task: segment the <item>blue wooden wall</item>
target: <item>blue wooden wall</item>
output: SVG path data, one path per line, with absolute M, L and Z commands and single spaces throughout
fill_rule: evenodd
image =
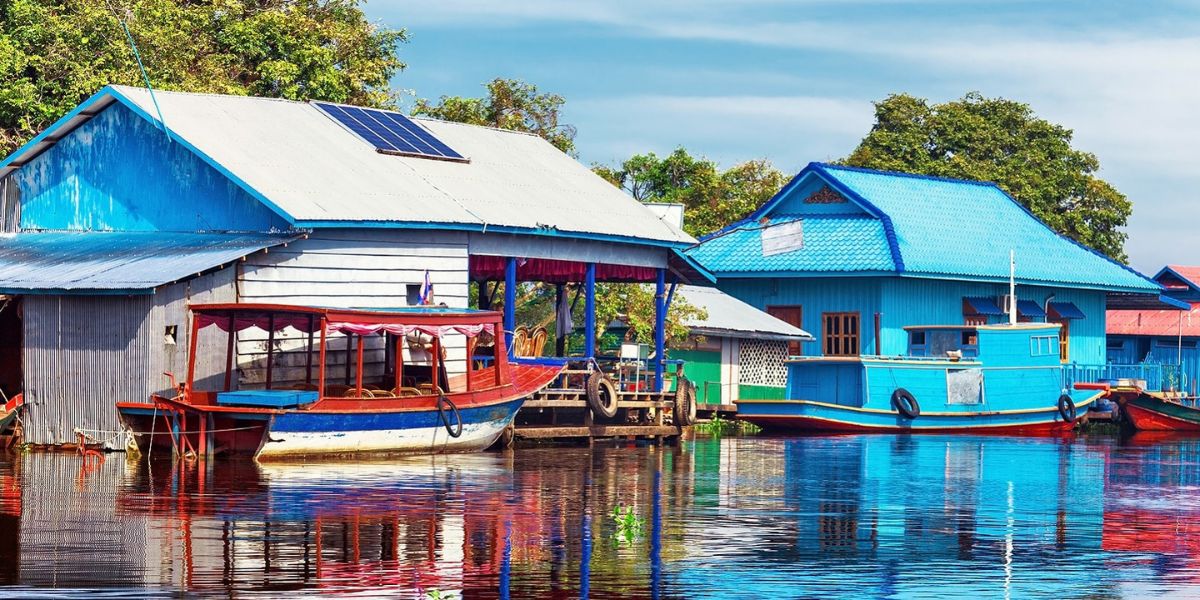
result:
M 1133 364 L 1144 363 L 1169 365 L 1180 364 L 1182 368 L 1184 381 L 1181 382 L 1185 390 L 1195 396 L 1200 390 L 1200 341 L 1195 337 L 1159 336 L 1112 335 L 1108 337 L 1107 352 L 1107 362 L 1114 364 Z
M 20 190 L 22 199 L 21 228 L 25 229 L 149 231 L 263 231 L 289 228 L 285 221 L 179 143 L 171 142 L 161 130 L 119 103 L 114 103 L 12 175 Z
M 963 297 L 997 297 L 1007 293 L 1007 284 L 892 277 L 840 277 L 773 279 L 722 279 L 718 286 L 724 291 L 761 309 L 776 305 L 798 305 L 802 307 L 802 328 L 820 340 L 822 333 L 821 315 L 825 312 L 860 312 L 860 351 L 865 354 L 902 355 L 908 352 L 908 336 L 903 327 L 913 325 L 961 324 L 964 320 L 962 307 Z M 1055 301 L 1073 302 L 1087 317 L 1070 323 L 1070 361 L 1085 364 L 1103 364 L 1105 360 L 1105 292 L 1017 285 L 1017 297 L 1044 305 L 1047 296 L 1054 293 Z M 821 355 L 821 347 L 819 341 L 803 344 L 804 355 Z M 881 345 L 877 347 L 874 333 L 874 316 L 881 312 Z M 997 316 L 992 322 L 1005 322 Z

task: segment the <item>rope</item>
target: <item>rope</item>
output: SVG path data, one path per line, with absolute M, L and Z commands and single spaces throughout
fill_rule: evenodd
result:
M 247 426 L 245 427 L 214 429 L 206 429 L 205 432 L 212 433 L 258 429 L 262 426 Z M 99 433 L 115 433 L 113 439 L 125 431 L 102 430 L 84 429 L 77 428 L 75 431 L 80 433 L 88 431 Z M 135 435 L 148 433 L 154 435 L 154 429 L 150 431 L 142 431 L 128 430 L 128 432 Z M 200 430 L 179 431 L 178 435 L 189 434 L 199 434 Z M 90 438 L 93 436 L 87 436 Z

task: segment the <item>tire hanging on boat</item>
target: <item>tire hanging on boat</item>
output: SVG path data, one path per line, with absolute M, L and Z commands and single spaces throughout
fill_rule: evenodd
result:
M 907 390 L 903 388 L 897 388 L 893 393 L 891 397 L 892 404 L 896 411 L 903 416 L 909 419 L 915 419 L 920 416 L 921 411 L 919 403 L 913 395 Z
M 679 426 L 688 426 L 694 424 L 696 420 L 696 407 L 695 384 L 685 377 L 680 376 L 677 381 L 674 401 L 673 416 L 675 424 Z
M 586 393 L 589 406 L 598 415 L 608 418 L 614 417 L 617 412 L 618 393 L 615 384 L 605 375 L 599 371 L 594 371 L 588 378 L 586 386 Z
M 463 426 L 461 415 L 456 405 L 449 399 L 445 395 L 440 395 L 437 401 L 438 414 L 440 419 L 448 434 L 452 438 L 457 438 L 462 434 Z M 452 426 L 446 410 L 447 405 L 454 417 L 455 425 Z
M 1077 408 L 1071 397 L 1066 394 L 1062 394 L 1058 400 L 1057 407 L 1060 417 L 1067 423 L 1074 423 L 1077 417 Z

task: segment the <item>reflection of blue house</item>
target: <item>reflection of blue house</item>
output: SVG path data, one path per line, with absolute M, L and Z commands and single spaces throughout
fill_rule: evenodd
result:
M 721 290 L 776 315 L 817 336 L 819 342 L 804 346 L 804 355 L 897 355 L 907 353 L 910 339 L 903 326 L 938 324 L 984 324 L 1005 322 L 1011 251 L 1015 254 L 1016 307 L 1022 321 L 1047 321 L 1061 324 L 1060 354 L 1063 362 L 1101 364 L 1105 361 L 1105 310 L 1116 301 L 1156 304 L 1161 286 L 1134 271 L 1055 233 L 994 184 L 883 172 L 812 163 L 752 216 L 707 238 L 689 253 L 717 276 Z

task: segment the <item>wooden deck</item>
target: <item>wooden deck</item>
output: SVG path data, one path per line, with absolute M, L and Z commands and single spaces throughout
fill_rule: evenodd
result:
M 661 393 L 637 391 L 622 391 L 618 400 L 616 417 L 608 419 L 595 415 L 589 406 L 580 379 L 587 371 L 566 371 L 566 382 L 562 386 L 542 389 L 527 400 L 518 414 L 514 426 L 513 436 L 519 440 L 561 441 L 612 438 L 671 439 L 681 435 L 682 428 L 667 421 L 666 415 L 674 406 L 674 392 Z

